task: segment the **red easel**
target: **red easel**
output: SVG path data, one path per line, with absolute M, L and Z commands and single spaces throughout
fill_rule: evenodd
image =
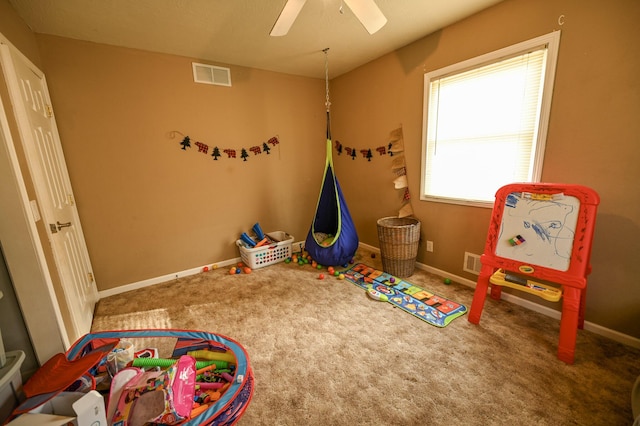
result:
M 578 328 L 583 329 L 587 280 L 587 276 L 591 272 L 590 255 L 599 196 L 594 190 L 580 185 L 537 183 L 508 184 L 497 191 L 484 252 L 481 257 L 482 268 L 477 283 L 468 320 L 475 325 L 479 323 L 488 289 L 491 283 L 491 298 L 500 300 L 503 285 L 530 293 L 551 301 L 558 301 L 563 297 L 558 350 L 558 358 L 569 364 L 573 363 Z M 562 286 L 557 287 L 538 282 L 534 278 Z

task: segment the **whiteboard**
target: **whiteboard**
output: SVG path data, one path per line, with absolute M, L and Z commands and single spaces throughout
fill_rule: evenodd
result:
M 525 264 L 541 266 L 566 272 L 569 268 L 580 204 L 579 199 L 573 196 L 525 193 L 527 192 L 512 192 L 506 197 L 498 239 L 495 250 L 497 256 L 521 262 Z

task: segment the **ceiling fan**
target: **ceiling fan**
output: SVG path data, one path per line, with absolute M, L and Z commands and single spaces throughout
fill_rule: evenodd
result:
M 370 34 L 374 34 L 386 24 L 387 20 L 373 0 L 343 0 L 348 6 Z M 302 8 L 307 0 L 288 0 L 280 14 L 270 33 L 271 36 L 282 36 L 286 35 L 293 24 Z

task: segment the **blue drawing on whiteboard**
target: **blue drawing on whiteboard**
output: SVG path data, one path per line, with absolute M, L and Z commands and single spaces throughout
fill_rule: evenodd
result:
M 517 204 L 518 200 L 518 196 L 515 195 L 517 194 L 512 193 L 508 195 L 505 202 L 506 207 L 515 208 Z
M 525 229 L 532 229 L 535 233 L 541 240 L 552 243 L 554 238 L 559 238 L 558 236 L 554 236 L 553 233 L 556 229 L 561 231 L 564 227 L 561 221 L 551 221 L 547 223 L 543 224 L 536 222 L 530 222 L 526 220 L 522 223 Z
M 572 250 L 579 207 L 579 200 L 574 197 L 568 196 L 552 200 L 537 200 L 520 197 L 520 193 L 511 193 L 507 198 L 504 211 L 499 238 L 499 243 L 496 248 L 496 255 L 530 264 L 544 266 L 550 268 L 564 271 L 568 269 Z M 528 244 L 517 245 L 509 244 L 509 239 L 517 234 L 522 235 Z

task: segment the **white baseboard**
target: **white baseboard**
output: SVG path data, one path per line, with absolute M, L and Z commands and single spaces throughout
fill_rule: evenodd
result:
M 99 292 L 99 297 L 102 298 L 153 285 L 166 282 L 178 278 L 197 274 L 202 272 L 205 267 L 211 269 L 215 267 L 223 267 L 237 264 L 242 259 L 238 257 L 213 264 L 206 265 L 129 284 L 106 290 Z M 627 335 L 591 322 L 585 321 L 584 328 L 592 332 L 623 344 L 640 349 L 640 339 L 632 336 Z M 562 314 L 558 311 L 505 292 L 502 292 L 502 299 L 558 320 Z M 475 288 L 476 282 L 418 262 L 415 263 L 417 268 L 440 276 L 450 278 L 451 280 L 469 287 Z M 380 253 L 380 249 L 364 243 L 359 243 L 360 246 L 376 253 Z M 292 244 L 294 251 L 300 251 L 305 242 L 294 242 Z
M 99 298 L 102 298 L 123 293 L 129 291 L 146 287 L 153 285 L 162 283 L 183 277 L 197 274 L 203 272 L 205 267 L 211 269 L 215 267 L 223 267 L 236 264 L 241 261 L 240 257 L 235 258 L 212 264 L 204 265 L 186 270 L 157 277 L 141 281 L 123 285 L 115 288 L 99 291 Z M 292 242 L 292 251 L 294 252 L 301 251 L 304 246 L 304 241 Z
M 119 294 L 130 291 L 170 281 L 179 278 L 194 275 L 203 272 L 205 268 L 212 269 L 219 267 L 223 267 L 236 264 L 241 261 L 240 257 L 212 264 L 204 265 L 186 270 L 156 277 L 141 281 L 123 285 L 115 288 L 99 291 L 99 295 L 100 299 L 110 296 Z

